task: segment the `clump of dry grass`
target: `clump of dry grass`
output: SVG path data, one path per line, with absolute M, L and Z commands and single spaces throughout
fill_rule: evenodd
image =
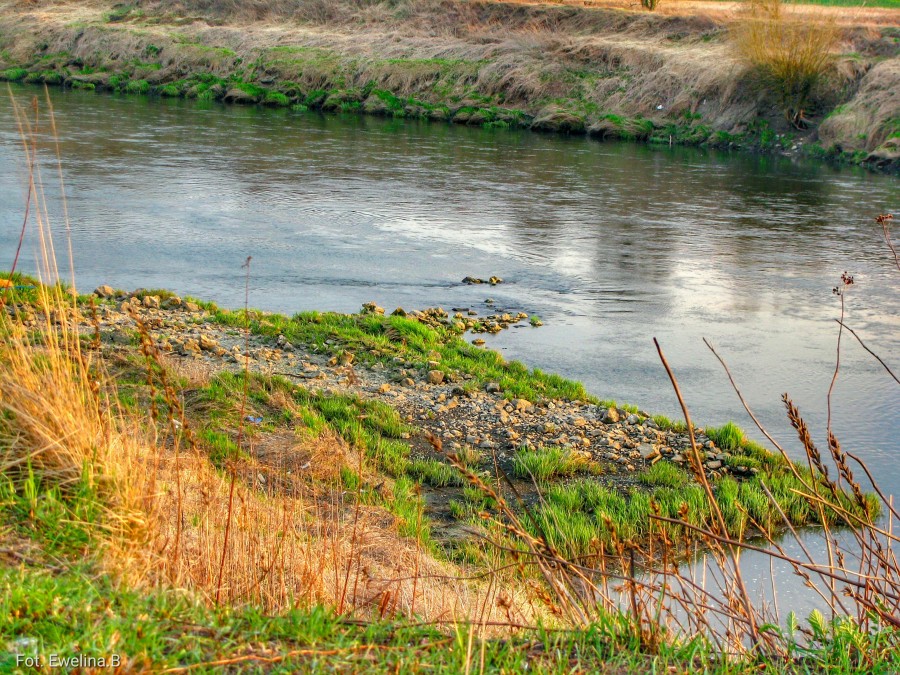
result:
M 816 87 L 827 73 L 833 62 L 833 51 L 840 37 L 840 32 L 833 17 L 811 15 L 808 11 L 801 14 L 795 13 L 780 0 L 749 0 L 742 18 L 732 29 L 733 43 L 739 57 L 757 69 L 766 84 L 777 94 L 780 106 L 789 122 L 798 128 L 806 128 L 805 113 L 808 109 Z
M 361 452 L 327 429 L 312 439 L 304 434 L 241 435 L 222 473 L 202 450 L 191 429 L 191 416 L 176 380 L 202 386 L 210 375 L 200 368 L 171 368 L 146 325 L 134 314 L 146 367 L 146 413 L 129 412 L 118 403 L 116 382 L 105 369 L 99 334 L 91 336 L 91 320 L 79 314 L 83 305 L 60 284 L 38 158 L 39 124 L 15 104 L 30 170 L 29 214 L 24 223 L 35 228 L 39 243 L 40 278 L 26 296 L 4 284 L 0 299 L 0 473 L 21 493 L 27 483 L 99 505 L 98 531 L 85 552 L 130 586 L 179 587 L 213 604 L 253 605 L 266 612 L 321 605 L 363 618 L 404 614 L 439 622 L 533 620 L 534 614 L 523 592 L 501 588 L 498 584 L 465 580 L 456 565 L 437 560 L 419 540 L 401 535 L 399 518 L 383 506 L 364 502 L 361 490 L 347 491 L 342 482 L 346 470 L 356 474 L 358 486 L 379 478 L 387 500 L 396 498 L 390 480 L 369 471 Z M 283 393 L 272 401 L 286 408 L 295 403 Z
M 16 107 L 27 163 L 30 168 L 27 223 L 33 223 L 37 234 L 40 277 L 53 283 L 35 283 L 33 289 L 20 292 L 10 288 L 0 302 L 0 449 L 0 472 L 16 487 L 33 478 L 66 492 L 80 486 L 97 495 L 106 507 L 100 524 L 108 535 L 103 540 L 119 559 L 130 559 L 129 568 L 138 560 L 151 532 L 152 509 L 150 496 L 156 492 L 155 476 L 145 468 L 153 458 L 142 434 L 125 419 L 106 386 L 103 368 L 81 341 L 79 308 L 74 293 L 67 290 L 59 281 L 49 215 L 37 163 L 37 102 L 33 121 Z M 44 329 L 35 331 L 30 328 L 34 316 Z

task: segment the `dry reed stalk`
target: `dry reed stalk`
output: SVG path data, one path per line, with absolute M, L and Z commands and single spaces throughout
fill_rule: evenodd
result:
M 32 101 L 33 119 L 13 100 L 26 160 L 29 199 L 22 239 L 28 224 L 36 229 L 38 280 L 33 305 L 42 329 L 35 331 L 28 328 L 30 307 L 12 296 L 8 311 L 0 315 L 0 326 L 5 338 L 0 345 L 0 457 L 0 472 L 16 483 L 27 479 L 30 472 L 43 483 L 68 491 L 81 484 L 106 501 L 101 526 L 108 536 L 104 542 L 107 555 L 130 561 L 129 569 L 137 565 L 151 530 L 152 514 L 145 511 L 145 495 L 155 490 L 155 480 L 146 470 L 147 459 L 152 457 L 140 433 L 131 427 L 106 387 L 104 367 L 82 349 L 77 300 L 59 282 L 48 207 L 41 181 L 38 157 L 38 106 L 36 96 Z

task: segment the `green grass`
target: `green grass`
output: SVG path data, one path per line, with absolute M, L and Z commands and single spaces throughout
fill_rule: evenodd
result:
M 615 399 L 604 399 L 598 402 L 598 406 L 605 408 L 616 408 L 622 410 L 630 414 L 639 414 L 639 409 L 637 405 L 623 403 L 622 404 L 618 403 Z
M 268 91 L 263 98 L 263 103 L 267 105 L 287 106 L 290 105 L 290 99 L 283 93 L 275 91 Z
M 691 477 L 687 473 L 687 472 L 676 465 L 666 461 L 662 460 L 657 462 L 640 474 L 638 478 L 642 484 L 653 487 L 660 486 L 674 488 L 683 488 L 691 481 Z
M 125 86 L 125 92 L 132 94 L 147 94 L 150 90 L 150 85 L 148 81 L 143 79 L 141 80 L 130 80 Z
M 466 445 L 455 451 L 454 453 L 459 463 L 467 470 L 476 473 L 479 467 L 485 459 L 484 455 L 478 449 L 468 445 Z
M 186 593 L 163 589 L 135 591 L 122 587 L 87 561 L 53 572 L 31 565 L 0 567 L 0 633 L 8 642 L 27 637 L 34 641 L 33 653 L 48 655 L 106 657 L 116 654 L 155 672 L 174 667 L 192 667 L 192 672 L 210 674 L 221 671 L 210 662 L 229 659 L 243 659 L 236 668 L 247 673 L 340 672 L 394 673 L 432 672 L 465 673 L 469 653 L 486 673 L 669 672 L 746 673 L 768 671 L 790 673 L 813 672 L 897 672 L 896 634 L 882 629 L 867 633 L 847 619 L 830 622 L 814 614 L 809 620 L 812 647 L 795 646 L 799 659 L 792 664 L 769 662 L 764 658 L 741 660 L 722 658 L 708 642 L 700 637 L 646 649 L 626 614 L 603 613 L 589 625 L 561 632 L 536 628 L 482 641 L 476 636 L 471 647 L 466 625 L 440 629 L 397 618 L 349 621 L 323 606 L 304 607 L 269 616 L 251 607 L 210 609 Z M 17 673 L 15 655 L 11 650 L 0 653 L 0 671 Z
M 238 609 L 208 609 L 187 594 L 161 590 L 137 592 L 125 589 L 84 563 L 57 574 L 24 567 L 0 567 L 0 635 L 10 639 L 28 636 L 36 642 L 34 651 L 48 658 L 51 653 L 100 657 L 116 654 L 157 672 L 170 667 L 194 667 L 193 673 L 221 673 L 218 667 L 205 664 L 222 659 L 250 657 L 235 667 L 249 673 L 336 672 L 400 673 L 423 672 L 464 673 L 469 652 L 468 630 L 464 625 L 447 631 L 390 618 L 365 622 L 348 622 L 323 606 L 298 609 L 270 617 L 250 607 Z M 483 659 L 485 672 L 591 672 L 668 670 L 689 658 L 713 666 L 718 660 L 710 646 L 699 639 L 674 647 L 662 647 L 656 655 L 644 653 L 624 618 L 612 616 L 575 632 L 528 631 L 511 638 L 490 639 L 473 643 L 477 664 Z M 0 657 L 0 671 L 15 672 L 16 655 L 6 650 Z M 275 657 L 274 662 L 254 661 L 251 656 Z
M 291 318 L 251 311 L 250 316 L 251 331 L 256 334 L 273 336 L 281 334 L 293 342 L 306 344 L 318 352 L 336 354 L 342 351 L 352 351 L 360 363 L 380 361 L 388 363 L 397 355 L 423 368 L 427 367 L 430 353 L 436 351 L 440 356 L 440 369 L 446 373 L 455 372 L 473 375 L 470 386 L 482 387 L 489 382 L 498 382 L 506 398 L 522 398 L 532 401 L 545 397 L 559 399 L 598 401 L 587 393 L 582 384 L 538 370 L 531 370 L 518 361 L 506 361 L 498 352 L 477 348 L 462 339 L 460 330 L 452 327 L 430 327 L 414 319 L 396 316 L 362 315 L 310 312 L 300 313 Z M 242 311 L 217 310 L 214 319 L 221 324 L 243 326 L 245 319 Z
M 679 433 L 685 433 L 687 429 L 685 422 L 680 420 L 678 421 L 674 421 L 664 415 L 659 414 L 651 416 L 653 421 L 661 430 L 672 431 Z
M 548 447 L 535 450 L 523 449 L 518 450 L 513 460 L 513 473 L 520 478 L 546 481 L 553 478 L 570 476 L 580 473 L 600 473 L 599 465 L 575 452 L 564 448 L 554 447 Z
M 463 476 L 453 466 L 435 459 L 416 459 L 409 462 L 407 469 L 407 473 L 411 476 L 416 478 L 420 481 L 433 487 L 458 486 L 463 484 Z
M 731 452 L 738 451 L 746 441 L 744 433 L 737 425 L 732 422 L 728 422 L 720 427 L 709 427 L 705 429 L 706 436 L 715 443 L 718 448 Z
M 691 541 L 691 532 L 684 526 L 651 521 L 651 514 L 677 519 L 684 518 L 689 525 L 704 527 L 711 523 L 712 513 L 704 490 L 682 470 L 660 461 L 637 478 L 646 487 L 632 489 L 624 493 L 602 486 L 595 480 L 584 478 L 565 485 L 554 485 L 546 493 L 544 503 L 536 509 L 537 525 L 533 527 L 533 535 L 543 532 L 553 546 L 572 555 L 594 553 L 599 544 L 609 545 L 616 540 L 643 539 L 663 528 L 679 543 Z M 793 526 L 803 526 L 818 520 L 808 500 L 798 494 L 804 490 L 801 484 L 785 466 L 766 475 L 739 482 L 729 476 L 713 483 L 714 494 L 732 535 L 739 535 L 751 526 L 773 532 L 785 526 L 760 485 L 764 482 Z M 842 507 L 858 515 L 862 511 L 847 494 L 841 497 Z M 833 524 L 845 524 L 833 509 L 826 509 L 826 518 Z M 878 511 L 876 498 L 868 496 L 869 508 Z M 801 472 L 807 481 L 809 472 Z
M 28 73 L 26 69 L 13 67 L 15 68 L 9 68 L 0 72 L 0 81 L 9 81 L 16 82 L 25 79 Z

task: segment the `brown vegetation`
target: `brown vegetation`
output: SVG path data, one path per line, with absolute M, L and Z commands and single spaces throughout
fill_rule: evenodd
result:
M 125 68 L 128 77 L 159 89 L 195 74 L 211 74 L 221 78 L 246 77 L 250 63 L 255 85 L 276 89 L 286 103 L 303 103 L 311 91 L 324 90 L 336 95 L 312 104 L 330 110 L 346 107 L 372 113 L 445 119 L 467 124 L 497 123 L 602 136 L 729 145 L 767 124 L 777 133 L 794 130 L 779 108 L 790 107 L 795 122 L 810 108 L 796 102 L 808 86 L 810 67 L 796 83 L 785 84 L 787 103 L 755 86 L 754 63 L 786 83 L 780 57 L 771 49 L 742 57 L 727 44 L 728 26 L 742 17 L 730 3 L 711 3 L 716 12 L 686 10 L 683 2 L 664 5 L 658 12 L 626 11 L 616 7 L 435 0 L 318 2 L 164 0 L 148 2 L 110 22 L 108 5 L 40 3 L 27 9 L 8 3 L 0 29 L 0 68 L 23 65 L 38 79 L 55 67 L 71 85 L 102 88 Z M 811 52 L 832 51 L 834 77 L 818 80 L 821 105 L 804 140 L 816 140 L 814 129 L 835 106 L 842 105 L 837 119 L 824 121 L 822 138 L 827 147 L 871 152 L 883 144 L 900 105 L 887 92 L 897 89 L 897 48 L 888 34 L 866 22 L 867 12 L 844 12 L 839 16 L 825 7 L 815 30 L 806 29 L 811 9 L 791 9 L 791 21 L 751 23 L 764 28 L 778 24 L 785 41 L 820 40 Z M 213 94 L 225 101 L 258 102 L 264 100 L 241 88 L 226 88 Z M 394 109 L 367 93 L 369 86 L 401 99 Z M 158 60 L 159 69 L 125 67 Z M 760 34 L 757 45 L 772 37 Z M 180 95 L 195 95 L 189 86 Z M 84 65 L 94 72 L 75 72 Z

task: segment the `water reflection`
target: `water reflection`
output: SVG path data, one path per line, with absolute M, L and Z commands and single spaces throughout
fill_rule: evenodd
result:
M 580 379 L 594 392 L 674 416 L 678 409 L 652 348 L 651 337 L 661 339 L 698 420 L 716 423 L 732 418 L 749 427 L 725 378 L 700 339 L 707 336 L 723 351 L 757 413 L 790 448 L 797 447 L 780 407 L 779 394 L 790 390 L 818 434 L 823 436 L 824 398 L 833 369 L 836 305 L 829 291 L 846 268 L 858 279 L 848 302 L 850 322 L 889 363 L 900 361 L 900 278 L 886 255 L 872 215 L 897 208 L 897 179 L 786 159 L 677 148 L 662 148 L 352 116 L 322 116 L 284 111 L 53 91 L 82 288 L 105 282 L 124 287 L 163 286 L 237 306 L 241 303 L 240 264 L 250 254 L 255 262 L 251 301 L 262 308 L 290 312 L 310 308 L 349 311 L 372 299 L 385 306 L 464 305 L 482 309 L 489 294 L 500 307 L 542 315 L 545 328 L 507 331 L 489 343 L 530 364 Z M 900 486 L 899 473 L 889 458 L 900 446 L 899 394 L 873 361 L 853 343 L 847 343 L 836 393 L 835 429 L 845 446 L 865 456 L 895 494 Z M 0 98 L 0 248 L 10 252 L 21 221 L 24 169 L 9 101 Z M 458 284 L 463 275 L 502 276 L 508 283 L 488 290 Z

